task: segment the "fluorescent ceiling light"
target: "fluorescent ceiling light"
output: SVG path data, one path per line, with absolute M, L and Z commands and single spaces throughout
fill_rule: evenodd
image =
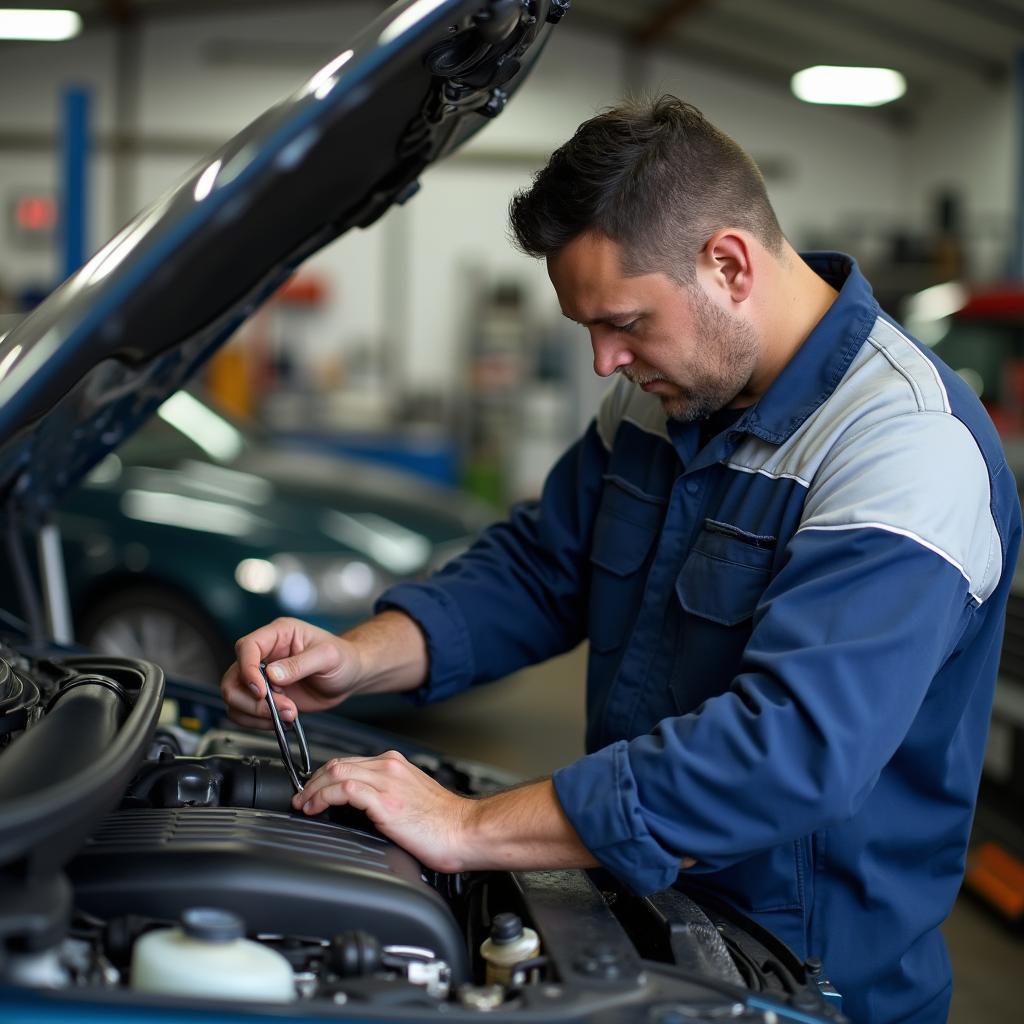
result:
M 78 35 L 81 30 L 81 17 L 76 12 L 68 10 L 13 9 L 0 8 L 0 38 L 7 39 L 41 41 L 62 41 Z
M 878 106 L 894 101 L 906 93 L 906 81 L 903 75 L 897 71 L 887 68 L 830 66 L 817 65 L 798 72 L 791 78 L 791 90 L 796 97 L 807 103 L 861 106 Z

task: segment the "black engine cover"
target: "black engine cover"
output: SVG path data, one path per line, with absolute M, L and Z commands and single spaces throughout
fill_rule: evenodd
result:
M 459 928 L 444 898 L 422 880 L 420 864 L 401 848 L 377 835 L 296 815 L 247 808 L 185 807 L 123 810 L 108 816 L 67 869 L 80 907 L 104 919 L 129 914 L 175 920 L 186 907 L 214 906 L 241 914 L 250 934 L 269 933 L 327 938 L 347 929 L 363 929 L 375 935 L 383 944 L 425 946 L 450 964 L 456 984 L 469 979 L 468 959 Z

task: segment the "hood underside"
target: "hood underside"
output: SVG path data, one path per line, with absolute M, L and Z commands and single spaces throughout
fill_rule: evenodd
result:
M 456 148 L 501 110 L 537 58 L 551 26 L 569 5 L 563 0 L 404 0 L 392 6 L 297 92 L 273 107 L 190 172 L 182 183 L 141 213 L 0 343 L 0 504 L 30 518 L 49 512 L 56 500 L 176 391 L 230 334 L 311 254 L 352 227 L 365 227 L 414 193 L 422 170 Z

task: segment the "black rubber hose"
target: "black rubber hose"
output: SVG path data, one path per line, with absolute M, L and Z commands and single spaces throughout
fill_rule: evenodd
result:
M 46 716 L 29 729 L 13 744 L 4 751 L 0 781 L 0 802 L 34 793 L 89 772 L 116 738 L 130 710 L 126 697 L 107 686 L 97 682 L 78 685 L 57 696 Z

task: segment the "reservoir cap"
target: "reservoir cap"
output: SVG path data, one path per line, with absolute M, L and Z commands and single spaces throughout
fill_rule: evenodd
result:
M 522 922 L 518 915 L 510 912 L 504 912 L 496 915 L 493 920 L 491 931 L 491 940 L 498 945 L 508 944 L 521 938 L 523 934 L 523 927 Z
M 245 932 L 243 920 L 236 914 L 219 908 L 188 908 L 181 915 L 181 926 L 187 936 L 215 943 L 227 943 L 243 937 Z

